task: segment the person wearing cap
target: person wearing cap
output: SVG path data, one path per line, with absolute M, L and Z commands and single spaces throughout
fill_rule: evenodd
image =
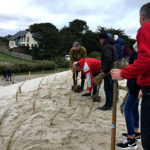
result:
M 70 69 L 72 70 L 73 74 L 73 84 L 76 85 L 77 85 L 77 80 L 75 79 L 78 75 L 78 71 L 75 71 L 73 68 L 73 63 L 80 60 L 82 58 L 87 58 L 87 51 L 85 47 L 81 46 L 79 42 L 75 42 L 74 41 L 73 46 L 70 50 Z M 85 77 L 86 76 L 81 73 L 81 91 L 83 91 L 84 87 Z
M 115 42 L 113 38 L 112 37 L 108 37 L 107 33 L 104 32 L 100 33 L 99 37 L 99 41 L 102 46 L 103 46 L 101 56 L 102 67 L 102 71 L 104 74 L 104 88 L 106 99 L 105 105 L 102 107 L 97 108 L 100 110 L 110 110 L 112 106 L 113 90 L 113 82 L 110 74 L 109 73 L 114 63 L 114 62 L 118 60 L 117 54 L 117 50 L 114 44 L 115 44 Z
M 86 76 L 87 82 L 87 88 L 86 93 L 81 96 L 90 96 L 91 94 L 92 88 L 93 90 L 93 96 L 96 95 L 98 90 L 96 85 L 93 82 L 93 77 L 96 77 L 101 71 L 101 61 L 93 58 L 89 58 L 83 59 L 84 58 L 80 59 L 77 63 L 76 61 L 73 66 L 74 66 L 74 69 L 80 72 L 80 71 Z
M 122 70 L 118 69 L 112 69 L 111 72 L 112 78 L 113 80 L 117 80 L 130 79 L 137 78 L 137 83 L 142 89 L 142 94 L 141 113 L 141 135 L 142 145 L 144 150 L 150 150 L 150 2 L 148 3 L 143 5 L 140 10 L 140 21 L 141 27 L 138 32 L 137 35 L 136 40 L 137 38 L 138 55 L 138 59 L 134 61 L 134 63 L 123 69 Z M 126 144 L 128 144 L 132 143 L 128 140 L 130 142 Z

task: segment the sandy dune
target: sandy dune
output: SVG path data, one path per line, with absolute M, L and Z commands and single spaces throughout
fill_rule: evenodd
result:
M 74 93 L 70 90 L 72 82 L 71 72 L 67 72 L 59 73 L 42 78 L 38 78 L 13 85 L 5 87 L 0 87 L 0 150 L 110 150 L 111 123 L 112 111 L 101 111 L 97 110 L 97 107 L 103 105 L 105 99 L 103 89 L 103 87 L 101 87 L 100 93 L 102 100 L 100 104 L 96 103 L 93 105 L 91 97 L 85 98 L 81 97 L 81 94 Z M 122 132 L 126 132 L 124 117 L 120 113 L 119 106 L 126 92 L 120 89 L 120 100 L 118 105 L 117 126 L 117 142 L 123 139 L 121 135 Z M 17 92 L 18 86 L 22 86 L 22 93 Z M 142 150 L 141 143 L 138 143 L 139 148 L 137 149 Z M 120 84 L 125 86 L 125 81 L 122 81 Z

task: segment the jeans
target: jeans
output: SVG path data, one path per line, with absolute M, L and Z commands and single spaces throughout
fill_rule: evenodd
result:
M 112 105 L 113 91 L 113 82 L 110 74 L 105 77 L 104 78 L 104 89 L 106 98 L 106 102 L 105 105 L 107 105 L 111 107 Z
M 144 87 L 142 90 L 143 94 L 141 108 L 141 133 L 142 145 L 144 150 L 150 150 L 150 86 L 148 87 Z
M 139 129 L 139 111 L 138 109 L 139 101 L 137 97 L 129 93 L 126 100 L 125 104 L 123 108 L 126 122 L 128 136 L 135 136 L 135 132 L 134 131 L 135 129 Z

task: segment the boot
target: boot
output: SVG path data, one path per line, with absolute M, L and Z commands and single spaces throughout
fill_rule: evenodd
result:
M 84 89 L 84 87 L 85 79 L 81 79 L 81 93 Z

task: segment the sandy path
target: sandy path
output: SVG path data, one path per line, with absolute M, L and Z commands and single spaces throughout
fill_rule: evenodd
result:
M 71 72 L 63 72 L 48 77 L 35 79 L 26 81 L 22 87 L 22 93 L 19 93 L 16 102 L 16 89 L 20 83 L 6 87 L 0 88 L 0 150 L 8 150 L 6 149 L 15 150 L 110 150 L 111 120 L 112 115 L 111 111 L 101 111 L 97 110 L 97 107 L 103 105 L 105 100 L 103 89 L 101 87 L 100 93 L 102 100 L 101 104 L 95 103 L 89 116 L 90 109 L 92 105 L 91 98 L 85 98 L 81 97 L 81 94 L 74 93 L 70 90 L 72 82 Z M 123 139 L 121 133 L 126 131 L 124 117 L 120 113 L 118 106 L 117 125 L 117 142 Z M 119 105 L 126 92 L 120 89 L 120 98 Z M 9 96 L 6 97 L 5 91 L 9 91 Z M 139 142 L 138 144 L 139 148 L 137 149 L 142 150 Z M 124 81 L 119 84 L 125 85 Z M 40 88 L 39 85 L 40 81 L 41 83 Z
M 29 75 L 19 75 L 14 77 L 14 82 L 15 84 L 26 80 L 33 79 L 41 77 L 47 76 L 50 74 L 31 74 L 29 78 Z M 0 86 L 5 86 L 12 85 L 12 82 L 5 81 L 3 80 L 2 82 L 1 78 L 2 80 L 2 75 L 0 78 Z

